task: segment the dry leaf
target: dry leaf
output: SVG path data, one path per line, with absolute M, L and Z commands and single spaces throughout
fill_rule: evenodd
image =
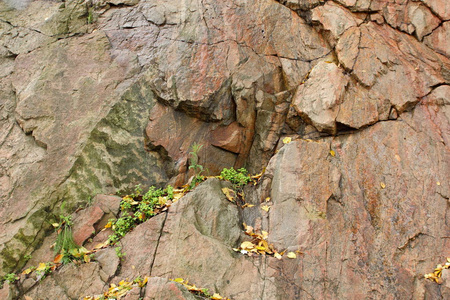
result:
M 53 262 L 56 263 L 60 263 L 64 255 L 63 254 L 59 254 L 57 255 L 56 255 Z
M 295 259 L 297 257 L 295 253 L 293 252 L 288 252 L 287 255 L 287 257 L 291 259 Z
M 242 241 L 240 248 L 243 249 L 252 249 L 256 246 L 254 244 L 248 241 L 244 241 L 243 243 Z
M 382 189 L 385 189 L 386 186 L 385 183 L 381 182 L 380 185 Z
M 56 228 L 59 227 L 59 223 L 52 223 L 52 226 Z
M 265 202 L 268 202 L 272 199 L 270 197 L 266 197 L 265 200 Z
M 268 235 L 268 232 L 264 231 L 261 231 L 262 235 L 262 237 L 264 240 L 267 239 Z
M 334 150 L 330 150 L 329 152 L 331 156 L 335 157 L 336 154 Z
M 269 211 L 270 207 L 271 206 L 265 205 L 261 207 L 261 209 L 267 212 Z
M 282 255 L 280 255 L 280 254 L 276 252 L 275 254 L 274 252 L 274 257 L 280 260 L 281 258 L 282 260 Z
M 83 256 L 85 262 L 88 263 L 92 260 L 91 259 L 89 255 L 85 254 L 84 257 Z
M 230 202 L 234 202 L 234 198 L 236 195 L 234 191 L 228 188 L 222 188 L 222 192 L 224 193 L 226 197 Z
M 441 184 L 439 181 L 435 183 L 438 185 L 439 187 Z
M 218 294 L 218 293 L 214 293 L 212 297 L 210 298 L 213 300 L 220 300 L 224 298 L 222 297 Z
M 25 275 L 32 273 L 31 272 L 34 270 L 32 268 L 28 268 L 21 273 Z
M 286 138 L 282 138 L 284 139 L 282 140 L 284 144 L 287 144 L 291 142 L 292 140 L 292 138 L 290 137 L 284 137 Z

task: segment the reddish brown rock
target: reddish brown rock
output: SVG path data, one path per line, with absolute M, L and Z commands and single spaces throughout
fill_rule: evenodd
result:
M 191 300 L 198 299 L 188 291 L 185 287 L 180 284 L 169 280 L 164 278 L 153 277 L 148 280 L 147 285 L 145 289 L 145 293 L 144 300 L 161 299 L 169 299 Z
M 441 26 L 436 29 L 429 35 L 425 37 L 424 42 L 425 44 L 437 52 L 448 57 L 450 57 L 450 52 L 448 44 L 448 42 L 450 38 L 450 22 L 442 22 Z
M 312 70 L 306 82 L 298 88 L 294 96 L 293 103 L 294 107 L 300 115 L 307 119 L 320 131 L 325 131 L 333 133 L 337 130 L 335 122 L 339 110 L 339 106 L 342 101 L 346 86 L 348 82 L 348 78 L 344 75 L 343 70 L 339 68 L 336 64 L 327 62 L 319 62 Z

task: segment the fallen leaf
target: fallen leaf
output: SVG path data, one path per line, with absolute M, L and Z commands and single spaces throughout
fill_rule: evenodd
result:
M 87 263 L 89 263 L 91 260 L 90 255 L 85 254 L 83 257 L 84 261 Z
M 270 197 L 266 197 L 265 200 L 265 202 L 268 202 L 272 199 Z
M 291 259 L 295 259 L 297 257 L 295 253 L 293 252 L 288 252 L 287 257 Z
M 46 265 L 45 263 L 39 263 L 38 268 L 37 266 L 36 271 L 41 271 L 45 270 L 47 266 Z
M 245 242 L 242 242 L 240 247 L 241 249 L 245 249 L 250 250 L 248 249 L 252 249 L 256 246 L 254 244 L 248 241 L 243 241 Z
M 56 255 L 53 262 L 56 263 L 60 263 L 64 255 L 63 254 L 59 254 L 57 255 Z
M 224 193 L 226 197 L 230 202 L 234 202 L 235 197 L 236 195 L 234 191 L 228 188 L 222 188 L 222 192 Z
M 31 272 L 34 270 L 32 268 L 28 268 L 21 273 L 25 275 L 32 273 Z
M 211 298 L 213 300 L 220 300 L 224 298 L 219 295 L 221 294 L 216 293 L 215 292 Z
M 106 229 L 111 227 L 112 225 L 112 221 L 110 221 L 103 227 Z
M 335 157 L 336 154 L 334 150 L 330 150 L 329 152 L 331 156 Z
M 172 281 L 174 281 L 178 283 L 183 283 L 184 281 L 184 279 L 180 278 L 176 278 Z
M 253 179 L 257 179 L 261 178 L 261 177 L 263 173 L 263 172 L 260 173 L 250 177 Z
M 52 223 L 52 226 L 56 228 L 59 227 L 59 223 Z
M 439 187 L 441 184 L 439 181 L 435 183 L 438 185 Z
M 400 156 L 396 154 L 395 157 L 396 160 L 400 162 L 401 160 Z
M 380 185 L 382 189 L 385 189 L 386 186 L 385 183 L 381 182 Z
M 138 286 L 142 288 L 143 287 L 147 284 L 149 278 L 146 276 L 145 276 L 144 280 L 138 283 Z
M 261 209 L 267 212 L 269 211 L 270 207 L 271 206 L 265 205 L 261 207 Z
M 242 206 L 240 207 L 243 208 L 250 207 L 248 208 L 253 207 L 256 205 L 246 203 L 247 204 L 245 204 Z
M 282 255 L 280 255 L 280 254 L 276 252 L 275 254 L 274 252 L 274 257 L 280 260 L 281 258 L 282 260 Z
M 261 231 L 262 235 L 262 237 L 264 240 L 267 239 L 268 235 L 268 232 L 264 231 Z
M 291 142 L 292 140 L 292 138 L 290 137 L 284 137 L 286 138 L 282 138 L 284 139 L 282 140 L 284 144 L 287 144 Z

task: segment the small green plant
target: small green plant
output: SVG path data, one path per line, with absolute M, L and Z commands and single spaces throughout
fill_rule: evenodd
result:
M 190 162 L 189 169 L 193 169 L 195 174 L 190 186 L 191 189 L 204 180 L 204 176 L 200 175 L 204 172 L 204 168 L 203 166 L 199 164 L 199 158 L 198 154 L 201 149 L 202 149 L 203 145 L 202 145 L 195 143 L 191 146 L 191 152 L 189 152 L 190 157 L 189 160 Z
M 117 257 L 122 260 L 123 258 L 126 254 L 127 253 L 122 252 L 122 247 L 118 246 L 120 247 L 116 247 L 115 250 Z
M 19 281 L 19 277 L 14 273 L 10 273 L 4 276 L 4 281 L 9 283 L 13 283 L 17 281 L 18 279 Z
M 230 169 L 224 168 L 221 173 L 220 177 L 224 180 L 230 181 L 233 185 L 234 188 L 241 188 L 246 184 L 251 181 L 251 177 L 249 176 L 247 171 L 245 168 L 241 168 L 237 170 L 235 170 L 232 166 Z
M 69 253 L 73 249 L 77 249 L 80 247 L 74 242 L 73 234 L 71 226 L 73 225 L 71 216 L 60 215 L 60 222 L 55 224 L 54 225 L 58 233 L 54 249 L 55 253 L 62 253 L 60 254 Z
M 28 255 L 24 255 L 24 259 L 27 261 L 31 259 L 33 257 L 31 255 L 27 254 Z
M 166 200 L 172 200 L 174 197 L 174 191 L 173 187 L 169 185 L 167 188 L 163 189 L 152 186 L 145 194 L 142 194 L 142 188 L 138 185 L 137 185 L 134 192 L 130 195 L 124 196 L 120 204 L 121 212 L 121 217 L 116 220 L 109 220 L 112 225 L 111 227 L 114 233 L 108 237 L 111 244 L 115 244 L 130 231 L 139 224 L 144 222 L 151 217 L 155 215 L 155 211 L 163 205 L 164 205 Z

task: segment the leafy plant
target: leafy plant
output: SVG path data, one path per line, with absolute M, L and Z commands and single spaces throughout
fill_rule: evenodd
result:
M 71 226 L 73 225 L 71 216 L 60 215 L 60 223 L 52 224 L 55 226 L 58 233 L 54 249 L 55 253 L 69 253 L 70 250 L 79 248 L 79 246 L 75 243 Z
M 123 198 L 120 205 L 121 211 L 121 217 L 116 220 L 110 220 L 111 227 L 114 233 L 108 237 L 111 244 L 114 244 L 140 223 L 144 222 L 151 217 L 155 215 L 157 210 L 162 208 L 166 202 L 166 201 L 174 199 L 174 191 L 173 187 L 169 185 L 167 188 L 163 189 L 152 186 L 143 196 L 142 193 L 142 189 L 139 184 L 133 193 L 124 197 Z
M 4 281 L 6 281 L 10 283 L 13 283 L 20 279 L 19 278 L 15 273 L 10 273 L 4 276 Z
M 239 168 L 241 169 L 235 170 L 232 166 L 230 169 L 224 168 L 221 173 L 220 177 L 224 180 L 230 181 L 233 185 L 234 188 L 240 188 L 246 184 L 251 181 L 251 177 L 248 174 L 247 170 L 244 168 Z
M 122 247 L 116 247 L 115 250 L 116 254 L 119 259 L 121 259 L 127 254 L 123 252 L 122 251 Z
M 190 157 L 189 160 L 190 162 L 189 169 L 193 169 L 195 174 L 190 186 L 191 189 L 195 187 L 196 185 L 204 180 L 204 177 L 200 174 L 202 174 L 204 170 L 203 166 L 199 164 L 199 158 L 198 154 L 201 149 L 202 149 L 203 145 L 202 145 L 195 143 L 191 146 L 191 152 L 189 152 Z

